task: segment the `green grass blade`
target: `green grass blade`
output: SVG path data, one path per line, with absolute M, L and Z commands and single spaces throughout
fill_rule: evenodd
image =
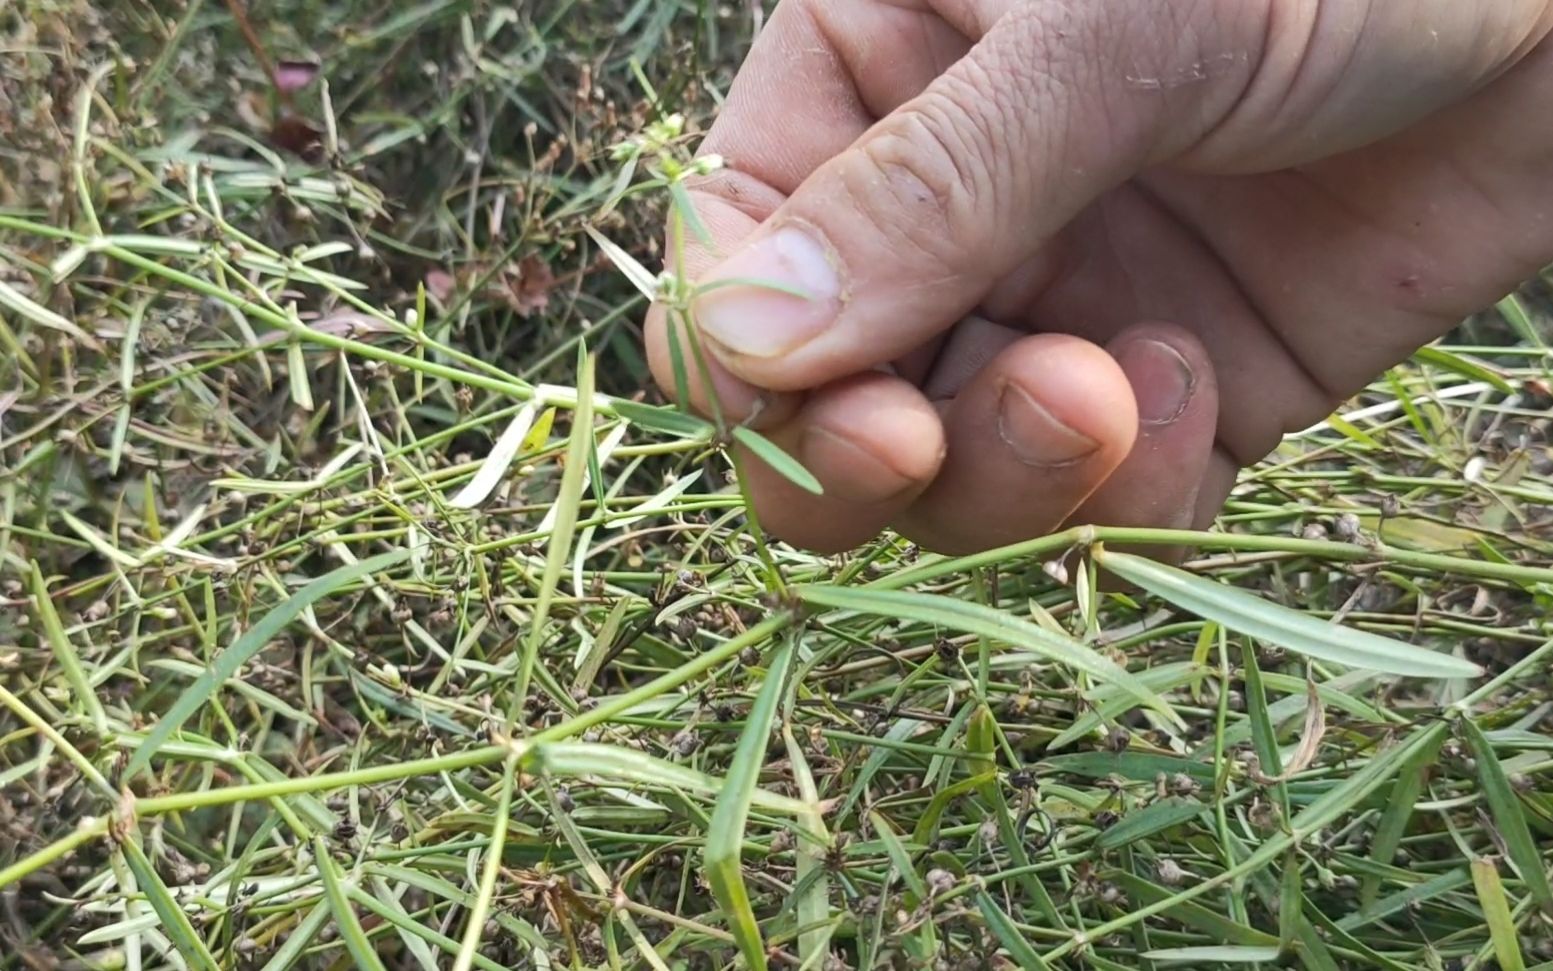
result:
M 1501 881 L 1496 860 L 1490 858 L 1477 858 L 1470 865 L 1475 889 L 1488 926 L 1493 950 L 1501 971 L 1524 971 L 1525 964 L 1519 941 L 1519 934 L 1512 913 L 1510 904 Z
M 912 835 L 913 841 L 920 845 L 928 845 L 936 839 L 941 818 L 950 805 L 965 794 L 979 791 L 985 786 L 996 781 L 996 773 L 989 770 L 974 776 L 954 782 L 937 790 L 918 820 Z
M 1336 926 L 1345 932 L 1353 931 L 1392 915 L 1405 912 L 1410 907 L 1462 888 L 1471 883 L 1471 876 L 1466 868 L 1458 868 L 1409 887 L 1405 890 L 1380 899 L 1356 912 L 1340 919 Z
M 605 780 L 715 795 L 724 791 L 727 785 L 726 780 L 697 770 L 622 747 L 589 742 L 545 742 L 537 745 L 536 754 L 540 766 L 555 776 Z M 765 810 L 796 816 L 809 812 L 811 808 L 806 802 L 756 787 L 751 792 L 751 804 Z
M 161 929 L 190 966 L 205 971 L 217 971 L 219 965 L 193 926 L 188 916 L 173 896 L 133 836 L 119 844 L 126 864 L 134 875 L 136 883 L 151 905 L 161 923 Z
M 577 405 L 559 492 L 552 508 L 554 520 L 547 546 L 545 564 L 513 694 L 513 710 L 509 714 L 509 723 L 515 724 L 518 708 L 526 699 L 541 644 L 549 632 L 547 623 L 551 606 L 556 595 L 575 535 L 589 455 L 594 446 L 593 402 L 594 396 L 594 365 L 584 346 L 579 341 Z
M 1102 725 L 1112 723 L 1134 705 L 1134 701 L 1124 693 L 1108 687 L 1094 693 L 1091 699 L 1093 707 L 1077 716 L 1072 723 L 1047 745 L 1047 752 L 1057 752 L 1088 736 L 1094 735 Z M 1138 679 L 1152 691 L 1159 692 L 1173 690 L 1201 678 L 1205 667 L 1191 662 L 1179 662 L 1153 666 L 1137 674 Z
M 1414 734 L 1391 748 L 1374 755 L 1364 766 L 1306 806 L 1290 822 L 1291 829 L 1302 836 L 1313 834 L 1351 810 L 1387 782 L 1422 748 L 1433 744 L 1446 730 L 1443 724 L 1437 723 Z
M 397 550 L 341 567 L 309 583 L 267 614 L 226 650 L 216 657 L 209 670 L 185 690 L 165 715 L 161 718 L 129 761 L 124 774 L 128 779 L 148 765 L 158 749 L 181 727 L 184 722 L 212 697 L 220 685 L 235 675 L 248 660 L 272 640 L 307 607 L 362 577 L 393 567 L 408 558 L 410 550 Z
M 1468 718 L 1462 718 L 1459 722 L 1461 732 L 1475 761 L 1481 789 L 1508 855 L 1529 893 L 1545 913 L 1553 915 L 1553 891 L 1538 843 L 1533 838 L 1521 801 L 1491 744 L 1475 723 Z
M 519 410 L 499 437 L 471 479 L 449 503 L 452 508 L 473 509 L 485 501 L 495 490 L 505 476 L 531 429 L 538 414 L 537 403 L 531 402 Z
M 978 908 L 989 927 L 1017 966 L 1025 971 L 1047 971 L 1047 964 L 1025 939 L 1023 934 L 987 891 L 981 889 L 977 894 Z
M 696 208 L 683 181 L 675 180 L 668 187 L 675 207 L 698 242 L 708 250 L 716 251 L 715 241 Z
M 689 440 L 709 440 L 717 430 L 713 424 L 695 416 L 672 408 L 651 406 L 625 400 L 614 402 L 615 413 L 630 423 L 648 431 Z
M 873 832 L 883 845 L 894 870 L 902 879 L 909 893 L 907 904 L 914 907 L 927 898 L 928 888 L 913 863 L 909 853 L 889 821 L 877 812 L 870 812 L 868 816 Z
M 1415 352 L 1414 358 L 1416 362 L 1454 373 L 1471 380 L 1489 384 L 1502 393 L 1512 395 L 1515 391 L 1514 386 L 1500 373 L 1484 363 L 1445 350 L 1436 346 L 1427 346 Z
M 1106 551 L 1096 546 L 1093 555 L 1103 568 L 1171 603 L 1225 627 L 1313 658 L 1347 666 L 1403 676 L 1426 678 L 1459 678 L 1480 676 L 1483 670 L 1473 663 L 1368 632 L 1339 626 L 1261 599 L 1248 592 L 1133 555 Z
M 793 638 L 773 653 L 765 682 L 751 709 L 737 745 L 724 790 L 718 800 L 709 824 L 705 855 L 708 880 L 748 967 L 760 971 L 767 967 L 764 945 L 743 878 L 741 853 L 752 796 L 765 761 L 764 756 L 794 652 Z
M 56 661 L 64 671 L 67 680 L 99 735 L 106 734 L 108 727 L 106 714 L 81 665 L 80 658 L 65 631 L 48 591 L 47 584 L 39 564 L 34 560 L 29 576 L 29 590 L 37 617 L 41 623 L 51 651 Z
M 756 457 L 798 487 L 814 495 L 824 495 L 823 487 L 819 480 L 795 459 L 773 442 L 748 427 L 739 426 L 733 429 L 733 437 Z
M 1419 748 L 1402 767 L 1372 836 L 1369 858 L 1374 862 L 1386 866 L 1391 864 L 1401 843 L 1440 749 L 1446 739 L 1441 734 L 1429 745 Z M 1360 895 L 1361 907 L 1367 909 L 1374 903 L 1381 884 L 1379 873 L 1369 873 L 1363 880 Z
M 1280 879 L 1278 907 L 1279 945 L 1283 953 L 1289 953 L 1301 929 L 1304 897 L 1302 888 L 1300 858 L 1296 852 L 1291 851 L 1283 860 L 1283 868 Z
M 1195 946 L 1152 950 L 1140 956 L 1145 959 L 1170 964 L 1188 963 L 1197 964 L 1219 963 L 1224 964 L 1250 964 L 1276 962 L 1281 954 L 1278 947 L 1252 947 L 1233 945 L 1217 946 Z
M 1075 640 L 1062 637 L 1010 613 L 954 598 L 916 592 L 822 586 L 798 587 L 796 594 L 808 604 L 884 617 L 908 619 L 986 637 L 997 642 L 1015 645 L 1043 658 L 1082 671 L 1100 681 L 1116 685 L 1141 703 L 1180 725 L 1182 721 L 1167 703 L 1136 677 L 1112 661 Z
M 68 335 L 84 345 L 91 347 L 99 346 L 95 338 L 64 317 L 45 308 L 2 281 L 0 281 L 0 308 L 5 308 L 40 326 L 58 331 Z
M 624 249 L 610 240 L 592 226 L 586 226 L 585 231 L 621 273 L 650 301 L 658 297 L 658 278 Z
M 1509 294 L 1495 306 L 1501 316 L 1517 333 L 1523 342 L 1530 346 L 1541 347 L 1545 345 L 1539 326 L 1532 318 L 1525 303 L 1518 294 Z
M 1126 815 L 1113 826 L 1101 833 L 1094 843 L 1098 849 L 1112 849 L 1124 846 L 1166 831 L 1190 821 L 1205 812 L 1208 807 L 1194 799 L 1179 797 L 1167 797 Z
M 1274 936 L 1233 921 L 1206 907 L 1189 901 L 1175 902 L 1162 913 L 1184 925 L 1198 930 L 1220 941 L 1252 947 L 1277 949 L 1277 940 Z M 1124 871 L 1112 871 L 1107 877 L 1122 887 L 1131 899 L 1143 904 L 1151 904 L 1171 899 L 1174 894 L 1157 883 Z
M 499 797 L 493 815 L 493 823 L 484 861 L 481 878 L 473 904 L 466 919 L 466 928 L 453 967 L 454 971 L 469 971 L 480 944 L 487 918 L 493 904 L 511 817 L 511 803 L 517 768 L 515 760 L 509 759 L 505 765 Z
M 347 895 L 353 903 L 391 923 L 399 930 L 407 945 L 413 939 L 425 945 L 434 945 L 446 953 L 455 953 L 458 948 L 458 942 L 425 926 L 407 914 L 389 893 L 373 894 L 360 887 L 352 886 L 346 888 Z M 473 957 L 473 965 L 486 971 L 504 971 L 503 966 L 477 952 Z
M 336 929 L 352 958 L 356 968 L 368 971 L 386 971 L 358 918 L 347 894 L 337 865 L 330 855 L 328 847 L 322 836 L 315 836 L 313 842 L 314 861 L 322 881 L 326 902 L 335 919 Z
M 800 834 L 796 847 L 796 880 L 794 893 L 800 933 L 799 942 L 801 964 L 818 969 L 829 954 L 829 942 L 834 926 L 830 902 L 831 881 L 827 868 L 826 853 L 832 842 L 821 812 L 819 791 L 805 753 L 785 723 L 781 732 L 795 782 L 807 808 L 796 818 Z
M 303 953 L 313 942 L 326 924 L 331 913 L 328 902 L 321 902 L 310 911 L 296 927 L 287 934 L 285 940 L 265 964 L 260 971 L 288 971 L 302 959 Z

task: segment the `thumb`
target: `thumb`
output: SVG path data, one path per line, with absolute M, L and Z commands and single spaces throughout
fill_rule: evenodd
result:
M 1146 4 L 1121 4 L 1138 14 L 1116 12 L 1113 4 L 1026 3 L 998 16 L 971 51 L 918 95 L 878 123 L 852 146 L 817 169 L 743 246 L 707 276 L 693 311 L 708 345 L 733 373 L 761 387 L 786 391 L 812 387 L 898 358 L 971 312 L 998 280 L 1018 266 L 1100 194 L 1128 179 L 1150 160 L 1185 149 L 1218 116 L 1231 110 L 1255 58 L 1236 58 L 1210 83 L 1168 90 L 1137 84 L 1142 65 L 1193 59 L 1202 44 L 1254 50 L 1261 33 L 1242 16 L 1218 24 L 1209 13 L 1203 27 L 1166 33 Z M 1163 4 L 1211 11 L 1218 4 Z
M 1495 2 L 1352 0 L 1325 4 L 1237 0 L 1115 0 L 1072 4 L 1040 0 L 930 0 L 975 46 L 922 91 L 813 173 L 763 227 L 709 277 L 694 310 L 708 344 L 732 373 L 757 386 L 780 391 L 808 388 L 898 358 L 971 312 L 997 282 L 1030 257 L 1098 196 L 1151 166 L 1169 162 L 1202 172 L 1241 173 L 1273 170 L 1378 140 L 1470 92 L 1526 55 L 1553 27 L 1551 0 L 1499 0 Z

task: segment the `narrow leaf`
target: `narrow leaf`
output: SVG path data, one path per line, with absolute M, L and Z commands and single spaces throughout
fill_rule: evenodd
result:
M 1519 797 L 1491 744 L 1474 722 L 1463 717 L 1458 724 L 1476 763 L 1481 788 L 1509 858 L 1532 897 L 1546 913 L 1553 915 L 1553 892 L 1538 844 L 1533 837 Z
M 94 347 L 98 344 L 95 338 L 70 321 L 56 313 L 41 306 L 3 281 L 0 281 L 0 308 L 6 308 L 41 326 L 68 334 L 85 344 Z
M 1206 808 L 1202 803 L 1194 799 L 1171 797 L 1156 802 L 1128 814 L 1110 828 L 1103 831 L 1095 841 L 1096 848 L 1109 849 L 1124 846 L 1142 839 L 1165 831 L 1187 822 L 1202 814 Z
M 537 412 L 536 403 L 530 402 L 516 414 L 496 442 L 474 476 L 449 503 L 453 508 L 472 509 L 484 502 L 498 486 L 506 473 L 533 425 Z
M 1253 947 L 1276 947 L 1276 938 L 1259 930 L 1237 923 L 1207 907 L 1188 901 L 1179 901 L 1168 907 L 1163 913 L 1172 919 L 1203 932 L 1216 940 Z M 1139 904 L 1152 904 L 1171 899 L 1175 895 L 1160 884 L 1119 869 L 1110 873 L 1108 878 L 1119 884 L 1129 896 Z
M 1287 954 L 1299 934 L 1302 920 L 1302 910 L 1304 901 L 1301 880 L 1302 869 L 1297 851 L 1291 850 L 1285 857 L 1280 880 L 1278 910 L 1280 948 Z
M 594 445 L 594 364 L 584 345 L 578 344 L 578 398 L 566 460 L 558 495 L 547 518 L 550 531 L 543 574 L 521 659 L 518 679 L 513 698 L 514 705 L 521 704 L 526 698 L 540 646 L 549 630 L 547 622 L 575 534 L 589 451 Z
M 632 510 L 632 515 L 610 521 L 609 529 L 618 529 L 636 524 L 652 514 L 668 507 L 693 486 L 702 476 L 704 470 L 698 470 L 680 478 L 655 495 L 647 499 Z
M 673 408 L 655 407 L 628 401 L 620 400 L 613 403 L 616 414 L 632 424 L 651 431 L 693 440 L 710 438 L 715 431 L 715 425 L 700 418 Z
M 219 965 L 193 926 L 188 916 L 174 898 L 134 838 L 129 838 L 119 844 L 124 859 L 134 877 L 137 884 L 150 903 L 161 923 L 160 929 L 164 932 L 182 957 L 193 967 L 207 971 L 217 971 Z
M 1476 664 L 1379 635 L 1331 624 L 1286 607 L 1265 601 L 1248 592 L 1132 555 L 1102 550 L 1097 546 L 1092 553 L 1103 568 L 1175 605 L 1234 630 L 1311 657 L 1343 665 L 1403 676 L 1430 678 L 1477 677 L 1483 670 Z
M 1277 961 L 1280 955 L 1279 947 L 1254 947 L 1231 945 L 1217 946 L 1186 947 L 1151 950 L 1140 956 L 1146 960 L 1152 960 L 1164 963 L 1212 963 L 1251 964 Z
M 1021 931 L 985 890 L 980 890 L 977 895 L 978 908 L 989 927 L 1017 966 L 1027 971 L 1046 971 L 1048 966 L 1029 944 Z
M 368 971 L 386 971 L 364 930 L 347 895 L 335 861 L 330 857 L 327 845 L 322 836 L 315 836 L 313 842 L 315 864 L 321 876 L 327 903 L 335 919 L 336 929 L 352 958 L 356 968 Z
M 130 760 L 124 774 L 129 779 L 148 765 L 158 749 L 177 731 L 186 720 L 208 701 L 222 683 L 234 676 L 241 667 L 308 607 L 342 587 L 370 574 L 393 567 L 409 557 L 409 550 L 397 550 L 339 568 L 309 583 L 267 614 L 227 649 L 216 657 L 209 670 L 181 694 L 168 712 L 160 719 Z
M 1418 749 L 1402 767 L 1372 836 L 1370 858 L 1374 863 L 1390 866 L 1405 834 L 1419 798 L 1445 739 L 1441 734 L 1432 744 Z M 1368 874 L 1361 885 L 1360 900 L 1364 909 L 1368 910 L 1375 901 L 1381 882 L 1380 874 Z
M 657 278 L 644 266 L 626 251 L 611 241 L 592 226 L 588 226 L 584 229 L 615 266 L 649 300 L 656 300 L 658 287 Z
M 1461 888 L 1471 883 L 1471 877 L 1467 870 L 1458 868 L 1447 872 L 1365 906 L 1359 911 L 1344 917 L 1335 925 L 1344 931 L 1353 931 L 1392 915 L 1404 912 L 1413 906 Z
M 1478 858 L 1471 861 L 1471 871 L 1475 888 L 1490 932 L 1491 943 L 1501 971 L 1524 971 L 1525 965 L 1519 942 L 1519 935 L 1508 899 L 1502 884 L 1496 860 L 1490 858 Z
M 1135 676 L 1101 654 L 1072 639 L 1062 637 L 1017 616 L 982 605 L 950 597 L 903 591 L 813 586 L 797 588 L 796 594 L 807 603 L 882 617 L 908 619 L 981 636 L 1024 649 L 1043 658 L 1082 671 L 1100 681 L 1116 685 L 1144 705 L 1154 709 L 1177 725 L 1182 722 L 1169 705 Z
M 817 478 L 776 444 L 748 427 L 740 426 L 733 430 L 733 437 L 756 457 L 798 487 L 814 495 L 824 495 L 823 487 Z
M 751 802 L 764 761 L 764 756 L 794 651 L 793 641 L 789 639 L 773 656 L 762 689 L 750 711 L 734 754 L 726 786 L 718 800 L 709 824 L 705 854 L 708 880 L 748 967 L 760 971 L 767 967 L 764 945 L 743 878 L 741 852 Z
M 514 760 L 509 759 L 505 766 L 502 784 L 494 813 L 491 831 L 475 899 L 466 917 L 466 926 L 453 967 L 453 971 L 470 971 L 474 957 L 480 946 L 488 916 L 493 905 L 511 818 L 511 805 L 517 769 Z
M 90 683 L 74 646 L 69 640 L 48 591 L 46 581 L 38 564 L 34 560 L 29 576 L 29 590 L 36 614 L 55 659 L 65 673 L 67 681 L 100 735 L 106 735 L 108 731 L 106 714 Z
M 905 846 L 889 822 L 879 813 L 871 811 L 868 815 L 873 831 L 884 846 L 895 872 L 899 874 L 912 897 L 907 899 L 910 906 L 916 906 L 928 897 L 928 889 L 921 876 L 917 871 Z
M 1484 363 L 1443 349 L 1436 346 L 1427 346 L 1415 352 L 1414 357 L 1415 361 L 1455 373 L 1470 380 L 1483 382 L 1506 394 L 1514 394 L 1515 388 L 1501 373 Z
M 537 744 L 536 757 L 547 772 L 560 777 L 595 779 L 682 790 L 710 795 L 720 794 L 728 788 L 726 780 L 626 748 L 599 743 L 577 742 L 546 742 Z M 751 803 L 763 809 L 790 815 L 805 813 L 811 809 L 806 802 L 756 787 L 751 790 Z

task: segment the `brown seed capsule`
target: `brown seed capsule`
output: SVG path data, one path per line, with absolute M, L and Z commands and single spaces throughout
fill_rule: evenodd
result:
M 1106 741 L 1106 746 L 1111 752 L 1120 753 L 1126 751 L 1130 745 L 1131 733 L 1123 726 L 1114 726 L 1108 734 Z
M 939 896 L 953 889 L 957 882 L 956 877 L 948 871 L 940 868 L 934 868 L 927 873 L 925 879 L 929 891 L 932 896 Z
M 692 755 L 700 747 L 700 740 L 697 733 L 692 729 L 684 729 L 675 735 L 671 741 L 671 748 L 675 754 L 682 758 Z

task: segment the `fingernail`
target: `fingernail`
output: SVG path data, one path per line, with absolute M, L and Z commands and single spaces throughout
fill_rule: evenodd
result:
M 1116 359 L 1129 380 L 1137 400 L 1140 420 L 1145 424 L 1164 425 L 1178 420 L 1186 411 L 1195 389 L 1196 378 L 1187 360 L 1169 344 L 1153 339 L 1139 339 L 1128 342 L 1116 352 Z
M 749 281 L 712 289 L 698 298 L 693 309 L 700 328 L 712 341 L 737 354 L 769 359 L 789 352 L 815 338 L 831 324 L 842 307 L 842 284 L 835 256 L 810 228 L 789 224 L 729 257 L 703 284 L 724 280 Z
M 823 474 L 828 495 L 845 501 L 863 504 L 880 502 L 898 495 L 914 485 L 913 480 L 896 469 L 881 458 L 842 435 L 820 426 L 810 426 L 804 433 L 801 450 L 807 465 Z
M 1034 466 L 1056 467 L 1074 464 L 1094 453 L 1100 447 L 1098 442 L 1062 423 L 1034 398 L 1017 385 L 1009 384 L 1004 387 L 999 404 L 998 433 L 1020 462 Z

